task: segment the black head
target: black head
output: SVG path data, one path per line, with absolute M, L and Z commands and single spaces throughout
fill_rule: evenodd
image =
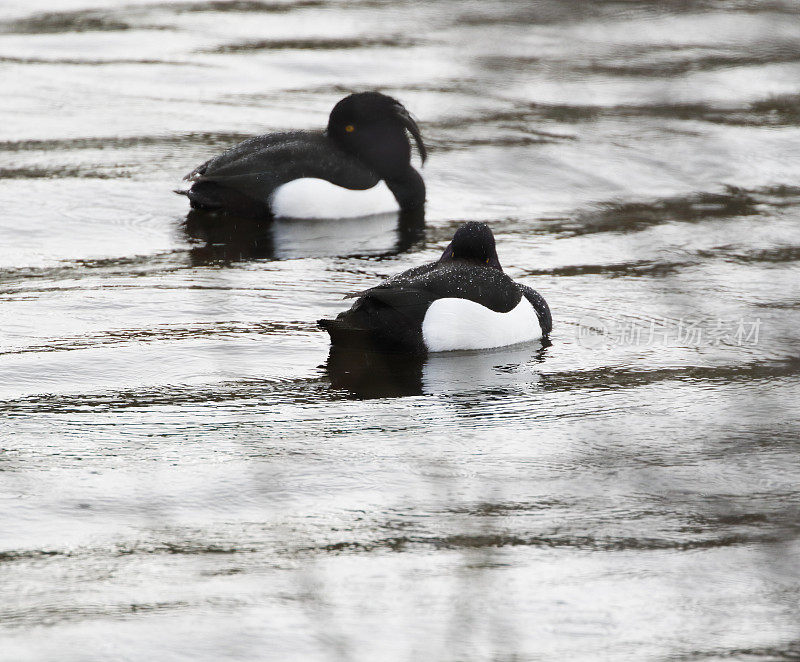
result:
M 443 253 L 439 262 L 446 262 L 455 260 L 488 266 L 502 271 L 496 251 L 495 240 L 492 232 L 488 225 L 484 223 L 471 221 L 464 224 L 457 230 L 452 240 Z
M 328 136 L 344 149 L 359 158 L 384 179 L 388 180 L 404 176 L 410 167 L 411 147 L 405 131 L 409 131 L 415 139 L 423 164 L 426 158 L 426 149 L 418 126 L 405 108 L 397 100 L 377 92 L 362 92 L 349 95 L 338 102 L 330 113 L 327 130 Z

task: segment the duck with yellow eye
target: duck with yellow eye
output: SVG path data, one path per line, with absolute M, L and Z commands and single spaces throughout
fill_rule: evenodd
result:
M 412 152 L 408 134 L 414 138 L 422 164 L 426 158 L 426 149 L 418 126 L 403 105 L 395 99 L 377 92 L 362 92 L 350 95 L 339 101 L 330 112 L 326 131 L 302 131 L 268 134 L 251 138 L 202 164 L 185 177 L 193 183 L 186 193 L 193 208 L 260 218 L 337 218 L 363 216 L 394 211 L 422 212 L 425 201 L 425 185 L 421 176 L 411 163 Z

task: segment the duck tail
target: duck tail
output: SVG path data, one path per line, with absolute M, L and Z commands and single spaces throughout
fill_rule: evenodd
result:
M 340 319 L 321 319 L 316 322 L 318 326 L 328 332 L 333 345 L 348 347 L 353 347 L 362 346 L 370 342 L 371 336 L 370 330 L 356 327 Z

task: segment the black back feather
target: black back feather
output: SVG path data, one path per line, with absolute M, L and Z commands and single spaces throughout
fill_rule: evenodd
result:
M 194 182 L 187 194 L 194 206 L 209 209 L 262 205 L 265 213 L 269 213 L 269 200 L 276 188 L 292 180 L 305 177 L 324 179 L 338 186 L 351 189 L 364 190 L 377 185 L 379 177 L 354 156 L 344 151 L 322 132 L 308 132 L 303 131 L 261 135 L 248 139 L 203 164 L 184 178 Z
M 453 261 L 447 261 L 421 266 L 402 273 L 371 289 L 358 293 L 359 297 L 350 309 L 342 313 L 334 320 L 320 320 L 319 324 L 329 332 L 333 344 L 343 346 L 358 346 L 371 345 L 378 349 L 423 352 L 422 324 L 427 310 L 434 301 L 443 298 L 456 298 L 472 300 L 496 312 L 505 313 L 516 307 L 522 296 L 522 288 L 503 272 L 489 266 Z

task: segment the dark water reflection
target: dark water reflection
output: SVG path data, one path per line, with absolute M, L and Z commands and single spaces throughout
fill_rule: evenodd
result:
M 800 589 L 800 434 L 796 403 L 800 401 L 800 16 L 796 2 L 719 0 L 587 2 L 545 1 L 340 2 L 336 0 L 60 3 L 0 2 L 0 201 L 0 661 L 144 659 L 165 660 L 797 660 Z M 378 88 L 401 99 L 418 118 L 430 147 L 427 217 L 263 224 L 192 213 L 173 191 L 190 167 L 252 134 L 288 128 L 320 128 L 334 102 L 353 89 Z M 473 219 L 492 223 L 506 270 L 545 295 L 554 313 L 553 343 L 419 358 L 333 351 L 315 322 L 349 306 L 343 296 L 438 256 L 460 223 Z
M 379 398 L 464 392 L 477 394 L 478 397 L 529 388 L 538 383 L 541 377 L 533 367 L 544 360 L 549 341 L 481 352 L 472 351 L 437 353 L 426 356 L 414 356 L 346 348 L 331 348 L 325 367 L 333 389 L 342 389 L 357 398 Z
M 214 213 L 201 210 L 191 210 L 181 226 L 188 239 L 199 244 L 189 250 L 193 267 L 255 259 L 292 259 L 308 257 L 370 257 L 375 258 L 392 256 L 405 252 L 425 240 L 425 226 L 424 211 L 385 214 L 368 218 L 312 220 L 282 219 L 270 221 Z

